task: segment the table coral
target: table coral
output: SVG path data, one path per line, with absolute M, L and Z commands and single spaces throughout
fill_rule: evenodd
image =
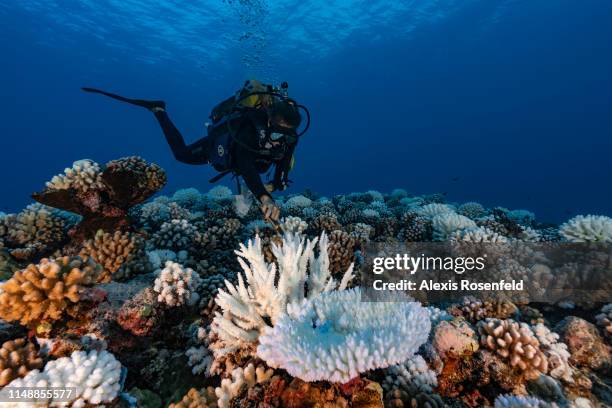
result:
M 86 287 L 95 284 L 101 272 L 101 267 L 90 259 L 84 260 L 79 257 L 72 258 L 64 257 L 54 260 L 44 259 L 37 265 L 31 264 L 24 270 L 18 271 L 6 282 L 1 286 L 2 292 L 0 296 L 0 317 L 8 321 L 19 321 L 24 325 L 35 325 L 42 321 L 52 321 L 60 319 L 68 306 L 79 301 L 82 290 Z
M 81 183 L 53 184 L 42 191 L 31 195 L 35 200 L 45 205 L 82 215 L 82 219 L 70 232 L 72 239 L 76 245 L 86 239 L 93 238 L 98 230 L 112 231 L 128 228 L 131 224 L 127 213 L 132 207 L 144 201 L 164 186 L 166 182 L 166 176 L 163 170 L 157 165 L 147 163 L 143 158 L 133 156 L 111 161 L 101 168 L 100 179 L 102 184 L 96 183 L 87 187 Z
M 24 377 L 27 373 L 35 369 L 42 369 L 43 362 L 34 343 L 30 342 L 23 338 L 13 340 L 7 341 L 3 343 L 0 349 L 0 387 L 4 387 L 13 380 L 20 377 Z

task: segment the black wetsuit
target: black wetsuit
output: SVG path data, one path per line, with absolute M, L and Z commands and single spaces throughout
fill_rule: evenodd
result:
M 252 112 L 249 118 L 241 120 L 235 136 L 241 143 L 233 143 L 231 152 L 232 166 L 235 172 L 243 178 L 248 188 L 258 199 L 264 195 L 270 195 L 265 188 L 260 175 L 268 171 L 273 163 L 275 167 L 273 183 L 277 190 L 284 184 L 291 165 L 295 144 L 279 146 L 281 154 L 275 154 L 274 160 L 257 153 L 261 148 L 257 129 L 253 121 L 267 121 L 267 115 L 262 112 Z M 200 139 L 192 144 L 186 145 L 183 137 L 165 111 L 159 111 L 154 113 L 162 129 L 168 143 L 176 159 L 183 163 L 196 165 L 209 163 L 209 156 L 211 140 L 209 136 Z

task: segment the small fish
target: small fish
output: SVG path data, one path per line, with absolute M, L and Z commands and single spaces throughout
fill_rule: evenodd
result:
M 451 180 L 454 182 L 456 182 L 460 180 L 460 177 L 453 177 Z

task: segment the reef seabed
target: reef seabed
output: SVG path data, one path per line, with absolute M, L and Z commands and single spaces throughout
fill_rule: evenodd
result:
M 15 214 L 0 214 L 0 387 L 74 387 L 77 393 L 61 406 L 84 407 L 448 407 L 595 407 L 612 405 L 612 306 L 585 300 L 581 302 L 537 303 L 525 298 L 475 297 L 427 305 L 407 298 L 402 302 L 363 302 L 360 281 L 368 243 L 427 242 L 431 241 L 464 243 L 559 242 L 612 243 L 612 219 L 605 216 L 578 216 L 561 225 L 540 224 L 530 211 L 485 207 L 477 203 L 449 204 L 442 195 L 414 196 L 399 188 L 388 194 L 373 191 L 322 198 L 309 191 L 276 199 L 283 215 L 280 230 L 262 221 L 253 197 L 235 197 L 227 187 L 216 187 L 204 194 L 193 188 L 179 190 L 171 196 L 155 195 L 166 183 L 165 171 L 139 157 L 127 157 L 103 165 L 80 159 L 32 196 L 38 202 Z M 51 396 L 27 406 L 60 406 Z M 0 402 L 1 407 L 22 407 L 24 403 Z M 516 274 L 518 265 L 508 263 L 507 268 Z M 600 283 L 604 290 L 611 290 L 609 280 Z M 602 264 L 612 265 L 610 255 Z

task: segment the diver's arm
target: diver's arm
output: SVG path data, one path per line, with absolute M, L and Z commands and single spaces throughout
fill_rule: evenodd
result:
M 244 180 L 250 191 L 261 201 L 264 196 L 270 197 L 270 195 L 265 188 L 255 164 L 255 160 L 256 158 L 254 153 L 238 145 L 237 144 L 235 152 L 235 167 L 238 173 Z
M 182 163 L 198 165 L 208 163 L 209 139 L 205 137 L 190 145 L 186 145 L 183 137 L 180 132 L 172 122 L 164 109 L 154 110 L 154 114 L 160 125 L 167 141 L 176 159 Z
M 291 169 L 291 164 L 296 145 L 296 144 L 289 146 L 282 160 L 276 163 L 275 167 L 275 171 L 273 181 L 274 188 L 277 190 L 284 190 L 287 186 L 285 185 L 288 177 L 289 172 Z

